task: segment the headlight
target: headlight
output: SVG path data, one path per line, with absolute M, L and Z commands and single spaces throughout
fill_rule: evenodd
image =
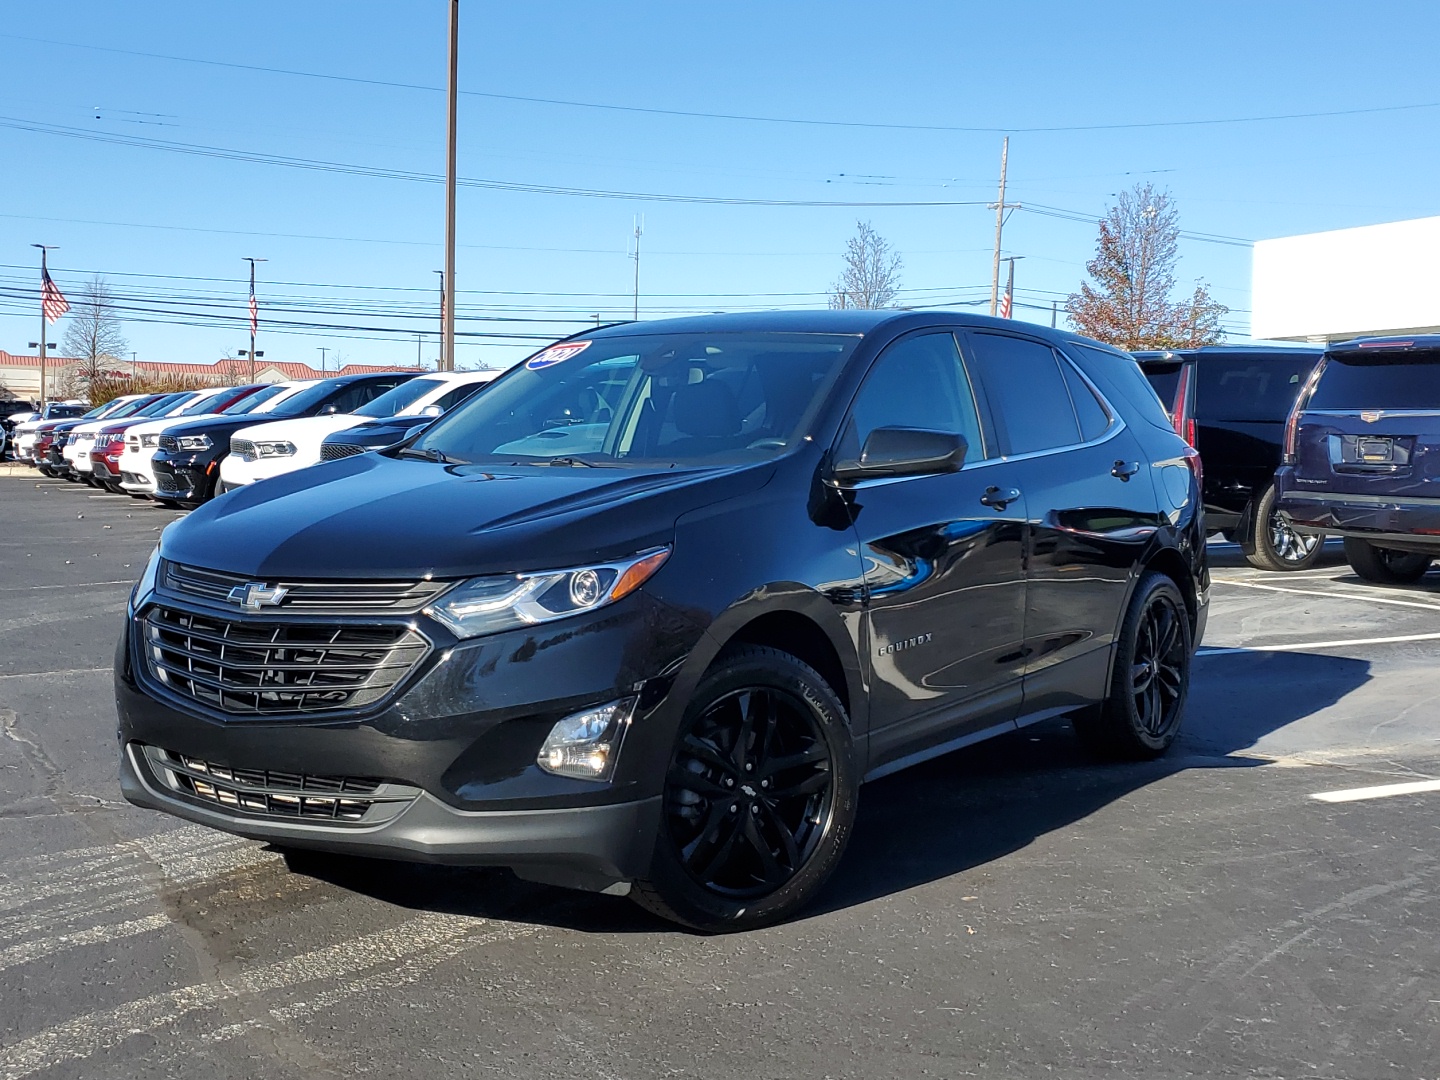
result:
M 209 449 L 212 444 L 208 436 L 202 435 L 195 436 L 182 436 L 177 439 L 177 449 L 184 451 L 201 451 Z
M 160 547 L 158 543 L 151 553 L 142 574 L 132 590 L 130 601 L 131 614 L 148 599 L 155 589 L 160 558 Z
M 564 570 L 475 578 L 461 584 L 424 610 L 462 639 L 545 622 L 604 607 L 635 591 L 661 567 L 671 551 L 668 547 L 646 551 L 624 561 Z
M 157 445 L 159 436 L 158 434 L 145 434 L 140 437 L 140 445 L 143 447 L 153 447 Z
M 258 458 L 293 456 L 297 452 L 294 444 L 288 441 L 255 442 L 255 453 Z

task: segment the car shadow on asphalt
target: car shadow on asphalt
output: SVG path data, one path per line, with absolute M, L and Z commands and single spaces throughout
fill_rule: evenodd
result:
M 1257 767 L 1269 762 L 1244 753 L 1264 736 L 1338 702 L 1369 679 L 1369 662 L 1348 658 L 1284 652 L 1237 652 L 1199 658 L 1188 704 L 1183 738 L 1168 756 L 1152 762 L 1117 764 L 1097 762 L 1087 755 L 1064 720 L 1049 722 L 943 756 L 864 787 L 854 833 L 841 865 L 818 899 L 798 917 L 803 919 L 855 906 L 986 865 L 1170 775 L 1193 769 Z M 655 932 L 667 926 L 627 901 L 521 882 L 506 871 L 393 863 L 293 851 L 285 854 L 292 870 L 400 907 L 560 927 L 587 933 Z

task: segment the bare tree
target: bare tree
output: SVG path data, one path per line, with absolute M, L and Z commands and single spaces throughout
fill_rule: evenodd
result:
M 79 361 L 77 377 L 86 384 L 98 378 L 110 367 L 115 366 L 129 345 L 122 332 L 120 319 L 115 312 L 113 299 L 103 278 L 96 274 L 83 286 L 71 308 L 63 342 L 63 352 Z
M 1122 194 L 1100 222 L 1096 254 L 1086 265 L 1090 278 L 1068 300 L 1069 323 L 1079 332 L 1125 349 L 1174 348 L 1218 343 L 1225 340 L 1221 320 L 1230 309 L 1212 298 L 1205 283 L 1197 279 L 1192 295 L 1177 303 L 1173 299 L 1179 235 L 1178 213 L 1168 194 L 1145 182 Z
M 842 273 L 830 290 L 830 308 L 860 308 L 871 309 L 893 307 L 897 298 L 902 258 L 873 228 L 870 223 L 857 221 L 857 233 L 847 242 Z

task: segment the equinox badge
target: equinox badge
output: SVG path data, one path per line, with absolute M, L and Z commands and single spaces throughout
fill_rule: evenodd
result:
M 257 610 L 263 607 L 279 605 L 288 591 L 285 587 L 278 585 L 272 588 L 266 587 L 263 583 L 251 582 L 231 589 L 226 598 L 248 609 Z

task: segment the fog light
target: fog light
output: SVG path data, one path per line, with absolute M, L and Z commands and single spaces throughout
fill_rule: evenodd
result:
M 568 716 L 555 724 L 537 755 L 537 764 L 544 770 L 553 774 L 586 780 L 607 781 L 611 778 L 624 736 L 633 715 L 636 698 L 627 698 Z

